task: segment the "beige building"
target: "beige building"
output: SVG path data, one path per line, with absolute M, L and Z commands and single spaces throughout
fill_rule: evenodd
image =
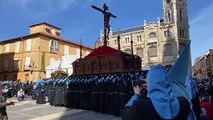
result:
M 65 55 L 72 54 L 70 55 L 75 55 L 80 57 L 80 44 L 66 40 L 60 37 L 61 32 L 61 28 L 59 28 L 48 23 L 43 22 L 33 25 L 30 26 L 30 34 L 28 35 L 15 38 L 7 40 L 1 41 L 0 48 L 0 80 L 15 80 L 19 79 L 24 81 L 27 80 L 36 80 L 39 78 L 45 78 L 46 76 L 45 70 L 46 66 L 48 66 L 57 59 Z M 85 56 L 90 53 L 93 49 L 93 48 L 83 45 L 82 46 L 82 56 Z
M 194 66 L 192 68 L 193 77 L 199 79 L 199 80 L 206 79 L 212 79 L 213 77 L 213 66 L 212 68 L 213 64 L 213 49 L 209 49 L 209 51 L 202 57 L 200 57 L 196 58 Z
M 123 29 L 119 31 L 110 31 L 109 36 L 109 40 L 107 41 L 107 45 L 117 49 L 118 47 L 118 36 L 120 36 L 120 42 L 121 50 L 131 54 L 131 39 L 133 42 L 133 54 L 136 54 L 142 58 L 142 66 L 147 66 L 145 65 L 151 66 L 159 63 L 170 66 L 174 64 L 179 55 L 183 50 L 190 39 L 189 35 L 188 12 L 188 0 L 163 0 L 163 15 L 164 15 L 163 19 L 158 18 L 156 22 L 150 22 L 148 23 L 145 19 L 143 25 L 136 27 L 129 28 Z M 100 37 L 103 42 L 103 32 L 101 31 Z

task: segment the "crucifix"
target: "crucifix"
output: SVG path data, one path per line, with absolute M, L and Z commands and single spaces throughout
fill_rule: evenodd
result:
M 109 20 L 110 22 L 110 17 L 116 18 L 116 16 L 112 14 L 112 13 L 108 11 L 108 7 L 105 3 L 103 6 L 103 10 L 93 5 L 92 4 L 92 8 L 96 9 L 97 10 L 103 14 L 104 16 L 104 46 L 108 45 L 107 44 L 107 40 L 105 40 L 109 37 L 110 27 Z

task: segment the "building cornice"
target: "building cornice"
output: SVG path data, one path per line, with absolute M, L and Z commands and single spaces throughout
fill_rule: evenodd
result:
M 0 41 L 4 44 L 10 43 L 22 40 L 28 39 L 39 36 L 43 36 L 46 37 L 60 41 L 61 41 L 72 44 L 79 46 L 80 46 L 82 45 L 79 43 L 75 42 L 61 38 L 48 33 L 43 32 L 40 32 L 36 33 L 28 35 L 15 38 L 9 39 L 10 40 L 6 40 Z M 81 46 L 85 48 L 88 49 L 93 50 L 94 48 L 88 46 L 83 45 Z
M 29 26 L 32 27 L 40 25 L 46 25 L 52 27 L 56 29 L 61 30 L 61 28 L 57 27 L 46 22 L 43 22 L 39 23 Z

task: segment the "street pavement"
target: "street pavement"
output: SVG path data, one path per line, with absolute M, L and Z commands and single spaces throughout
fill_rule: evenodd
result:
M 88 111 L 77 109 L 70 109 L 63 107 L 57 107 L 51 106 L 47 103 L 48 104 L 36 104 L 34 100 L 31 100 L 29 99 L 25 101 L 17 101 L 14 97 L 12 100 L 16 102 L 14 106 L 7 106 L 7 111 L 9 120 L 121 120 L 121 118 L 116 116 L 98 113 L 92 111 Z

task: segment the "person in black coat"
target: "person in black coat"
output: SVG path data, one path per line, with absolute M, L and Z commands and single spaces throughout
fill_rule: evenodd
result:
M 44 81 L 42 80 L 38 80 L 38 81 L 37 85 L 38 83 L 37 87 L 37 94 L 36 103 L 39 104 L 45 104 L 46 103 L 45 100 L 45 94 L 44 85 Z

